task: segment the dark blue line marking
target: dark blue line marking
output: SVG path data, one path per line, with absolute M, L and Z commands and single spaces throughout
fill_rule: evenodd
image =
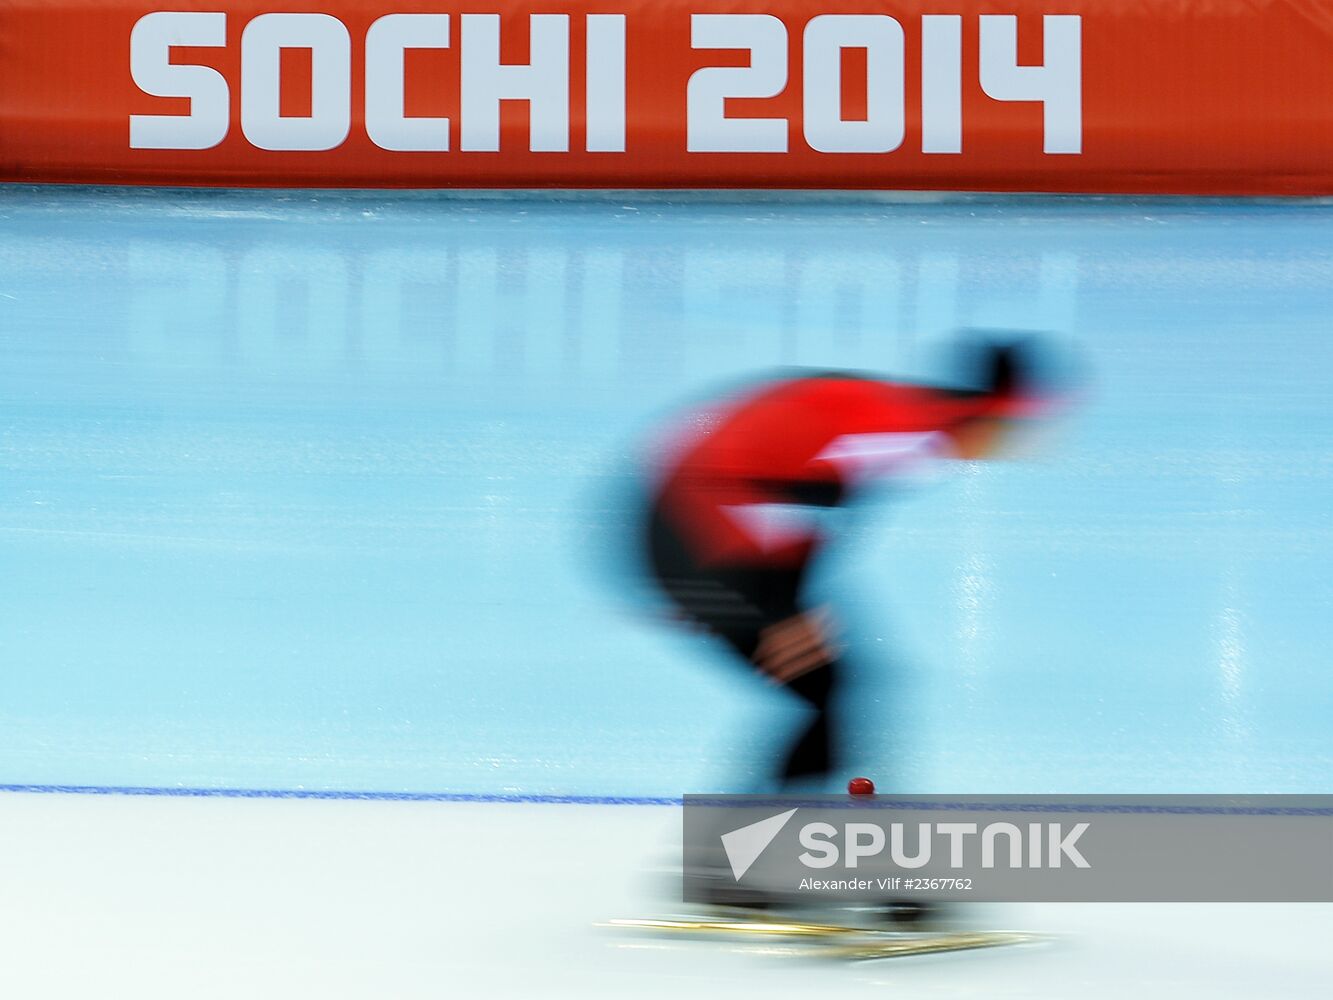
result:
M 482 803 L 664 806 L 684 804 L 683 797 L 623 796 L 572 794 L 411 792 L 310 789 L 274 789 L 0 784 L 0 793 L 207 798 L 276 799 Z M 1333 816 L 1333 806 L 1248 806 L 1129 803 L 937 802 L 882 797 L 810 799 L 691 795 L 690 805 L 733 808 L 791 807 L 878 809 L 1053 813 L 1290 816 Z M 1310 796 L 1332 802 L 1333 796 Z
M 379 801 L 572 804 L 601 805 L 681 805 L 681 797 L 653 797 L 547 794 L 495 793 L 452 793 L 295 789 L 272 789 L 51 785 L 0 784 L 0 792 L 40 794 L 225 798 L 348 800 Z

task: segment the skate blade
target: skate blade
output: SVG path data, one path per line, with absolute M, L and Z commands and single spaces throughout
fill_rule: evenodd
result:
M 865 961 L 992 948 L 1031 943 L 1045 940 L 1041 935 L 1018 932 L 989 931 L 985 932 L 962 932 L 907 936 L 901 939 L 830 945 L 819 952 L 827 957 L 855 961 Z
M 682 919 L 649 918 L 645 919 L 616 919 L 607 922 L 604 926 L 686 934 L 723 934 L 743 936 L 772 937 L 822 938 L 872 933 L 858 928 L 836 925 L 772 920 Z
M 926 933 L 897 931 L 841 925 L 771 920 L 683 919 L 685 918 L 614 919 L 602 926 L 685 935 L 804 939 L 824 943 L 813 948 L 809 954 L 854 961 L 865 961 L 1017 945 L 1045 940 L 1042 935 L 1008 931 L 982 931 Z

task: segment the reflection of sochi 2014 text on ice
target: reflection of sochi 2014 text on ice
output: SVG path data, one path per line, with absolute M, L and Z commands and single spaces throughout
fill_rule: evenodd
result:
M 393 363 L 409 356 L 430 365 L 430 374 L 491 375 L 561 386 L 634 372 L 644 351 L 681 376 L 756 365 L 861 365 L 872 368 L 912 363 L 921 345 L 963 324 L 1068 329 L 1076 319 L 1079 259 L 1071 253 L 1015 253 L 1002 278 L 978 280 L 967 253 L 931 249 L 928 237 L 914 235 L 915 245 L 894 250 L 848 251 L 820 244 L 773 248 L 761 253 L 731 249 L 715 233 L 701 246 L 698 233 L 683 227 L 673 245 L 621 246 L 613 229 L 601 246 L 582 250 L 497 233 L 492 246 L 451 247 L 447 236 L 426 245 L 361 253 L 291 245 L 289 241 L 253 242 L 233 249 L 198 243 L 133 241 L 125 256 L 133 351 L 144 355 L 221 357 L 238 366 L 342 366 L 349 357 Z M 634 304 L 645 296 L 674 300 L 700 322 L 684 330 L 656 330 L 635 315 Z M 182 332 L 175 304 L 183 282 L 200 318 Z M 647 252 L 657 260 L 653 268 L 628 265 L 633 255 Z

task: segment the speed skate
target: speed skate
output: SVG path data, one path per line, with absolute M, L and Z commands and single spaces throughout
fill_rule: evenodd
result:
M 722 939 L 772 950 L 777 946 L 780 953 L 852 961 L 867 961 L 1033 944 L 1048 940 L 1045 936 L 1026 932 L 981 930 L 949 930 L 927 931 L 816 922 L 773 916 L 711 914 L 610 920 L 604 926 L 624 931 L 662 936 Z

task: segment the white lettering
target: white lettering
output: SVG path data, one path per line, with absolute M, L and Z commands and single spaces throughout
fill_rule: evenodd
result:
M 822 822 L 815 822 L 803 826 L 799 834 L 799 843 L 808 850 L 799 855 L 799 860 L 809 868 L 827 868 L 836 864 L 840 853 L 833 839 L 838 831 L 830 824 Z
M 345 142 L 350 130 L 350 38 L 343 23 L 331 15 L 312 13 L 274 13 L 257 16 L 244 29 L 241 44 L 242 87 L 241 98 L 241 128 L 247 139 L 259 149 L 317 151 L 333 149 Z M 281 50 L 285 48 L 311 49 L 311 114 L 307 117 L 283 117 L 280 112 L 280 76 Z
M 1062 855 L 1070 860 L 1077 868 L 1090 868 L 1089 864 L 1081 853 L 1076 849 L 1075 842 L 1091 825 L 1085 821 L 1075 825 L 1067 835 L 1061 838 L 1061 825 L 1057 823 L 1049 824 L 1049 842 L 1048 863 L 1050 868 L 1060 868 Z
M 976 834 L 977 826 L 973 823 L 942 823 L 937 825 L 937 830 L 950 838 L 950 865 L 954 868 L 961 868 L 963 864 L 963 836 Z
M 590 152 L 625 152 L 625 72 L 626 68 L 625 45 L 626 17 L 622 14 L 595 14 L 587 16 L 586 89 L 586 149 Z
M 848 823 L 845 828 L 846 850 L 846 868 L 857 868 L 859 859 L 879 854 L 885 846 L 885 837 L 883 829 L 878 824 L 862 823 Z
M 694 14 L 691 18 L 691 41 L 693 49 L 747 49 L 751 54 L 749 67 L 705 67 L 692 74 L 687 86 L 687 151 L 692 152 L 786 152 L 788 148 L 788 124 L 785 118 L 755 118 L 733 119 L 726 117 L 725 103 L 728 98 L 770 98 L 782 92 L 787 82 L 787 29 L 779 18 L 765 14 Z
M 500 63 L 500 16 L 496 14 L 463 14 L 462 18 L 461 149 L 468 151 L 497 152 L 500 147 L 500 101 L 505 100 L 527 100 L 530 107 L 529 149 L 534 152 L 567 152 L 569 147 L 569 16 L 561 14 L 530 14 L 530 62 L 526 65 Z
M 896 823 L 891 825 L 890 848 L 892 861 L 899 867 L 913 869 L 922 867 L 930 862 L 931 851 L 931 824 L 927 823 L 918 824 L 918 853 L 910 858 L 904 851 L 904 825 Z
M 982 832 L 982 868 L 995 868 L 995 839 L 1002 834 L 1008 838 L 1009 850 L 1009 868 L 1022 868 L 1022 833 L 1016 825 L 1006 822 L 989 823 Z
M 208 149 L 221 143 L 228 133 L 230 121 L 229 88 L 226 79 L 216 69 L 195 65 L 175 65 L 170 62 L 170 50 L 172 46 L 223 47 L 226 43 L 226 14 L 219 12 L 157 12 L 144 15 L 132 28 L 130 41 L 131 77 L 141 90 L 152 96 L 186 98 L 191 102 L 188 115 L 130 115 L 130 147 L 137 149 Z
M 922 152 L 934 154 L 956 154 L 962 151 L 961 43 L 962 19 L 960 15 L 925 15 L 921 18 L 922 36 Z
M 405 117 L 405 53 L 407 49 L 442 49 L 450 47 L 449 14 L 390 14 L 377 19 L 368 30 L 366 38 L 366 132 L 373 143 L 386 150 L 410 152 L 443 152 L 449 149 L 449 119 L 445 117 Z
M 240 80 L 230 82 L 217 68 L 171 62 L 173 47 L 226 47 L 227 13 L 166 11 L 147 14 L 135 24 L 130 37 L 130 74 L 141 91 L 155 97 L 189 100 L 188 114 L 130 114 L 129 141 L 135 149 L 208 149 L 224 141 L 230 129 L 231 82 L 240 88 L 240 126 L 245 138 L 259 149 L 317 151 L 338 148 L 350 135 L 352 55 L 349 33 L 340 19 L 321 13 L 261 13 L 241 33 Z M 802 33 L 801 132 L 808 148 L 823 153 L 888 153 L 900 148 L 906 136 L 905 39 L 902 23 L 886 14 L 824 14 L 810 18 Z M 570 144 L 570 16 L 562 13 L 529 15 L 530 55 L 527 64 L 501 63 L 499 14 L 463 14 L 459 48 L 459 146 L 463 151 L 499 152 L 502 101 L 528 101 L 530 152 L 567 152 Z M 768 14 L 710 14 L 691 15 L 691 46 L 697 50 L 744 50 L 750 58 L 745 66 L 707 66 L 694 71 L 686 86 L 686 149 L 692 153 L 787 153 L 792 122 L 785 117 L 728 117 L 728 100 L 777 98 L 789 85 L 789 31 L 781 18 Z M 1082 150 L 1081 19 L 1079 15 L 1044 15 L 1043 64 L 1018 65 L 1016 15 L 979 15 L 979 83 L 984 94 L 999 102 L 1039 102 L 1043 109 L 1043 150 L 1049 154 L 1078 154 Z M 396 152 L 448 152 L 452 119 L 406 116 L 406 51 L 452 48 L 449 13 L 395 13 L 376 19 L 365 36 L 365 131 L 376 147 Z M 960 154 L 963 148 L 962 15 L 928 14 L 921 17 L 921 151 L 930 154 Z M 627 14 L 592 14 L 586 16 L 584 146 L 588 152 L 619 153 L 626 151 Z M 282 49 L 303 48 L 311 52 L 311 109 L 309 115 L 281 115 Z M 844 119 L 843 52 L 865 50 L 865 116 Z
M 1044 111 L 1044 152 L 1050 154 L 1076 154 L 1081 152 L 1081 18 L 1077 15 L 1044 15 L 1043 66 L 1019 66 L 1017 60 L 1017 17 L 1013 15 L 981 15 L 980 20 L 980 83 L 984 92 L 997 101 L 1042 102 Z
M 807 144 L 819 152 L 880 153 L 892 151 L 901 145 L 905 131 L 904 100 L 904 33 L 899 21 L 884 15 L 820 15 L 809 21 L 804 34 L 804 101 L 803 128 Z M 843 89 L 841 52 L 845 48 L 865 48 L 867 73 L 866 85 L 867 112 L 865 121 L 843 120 L 841 108 Z

